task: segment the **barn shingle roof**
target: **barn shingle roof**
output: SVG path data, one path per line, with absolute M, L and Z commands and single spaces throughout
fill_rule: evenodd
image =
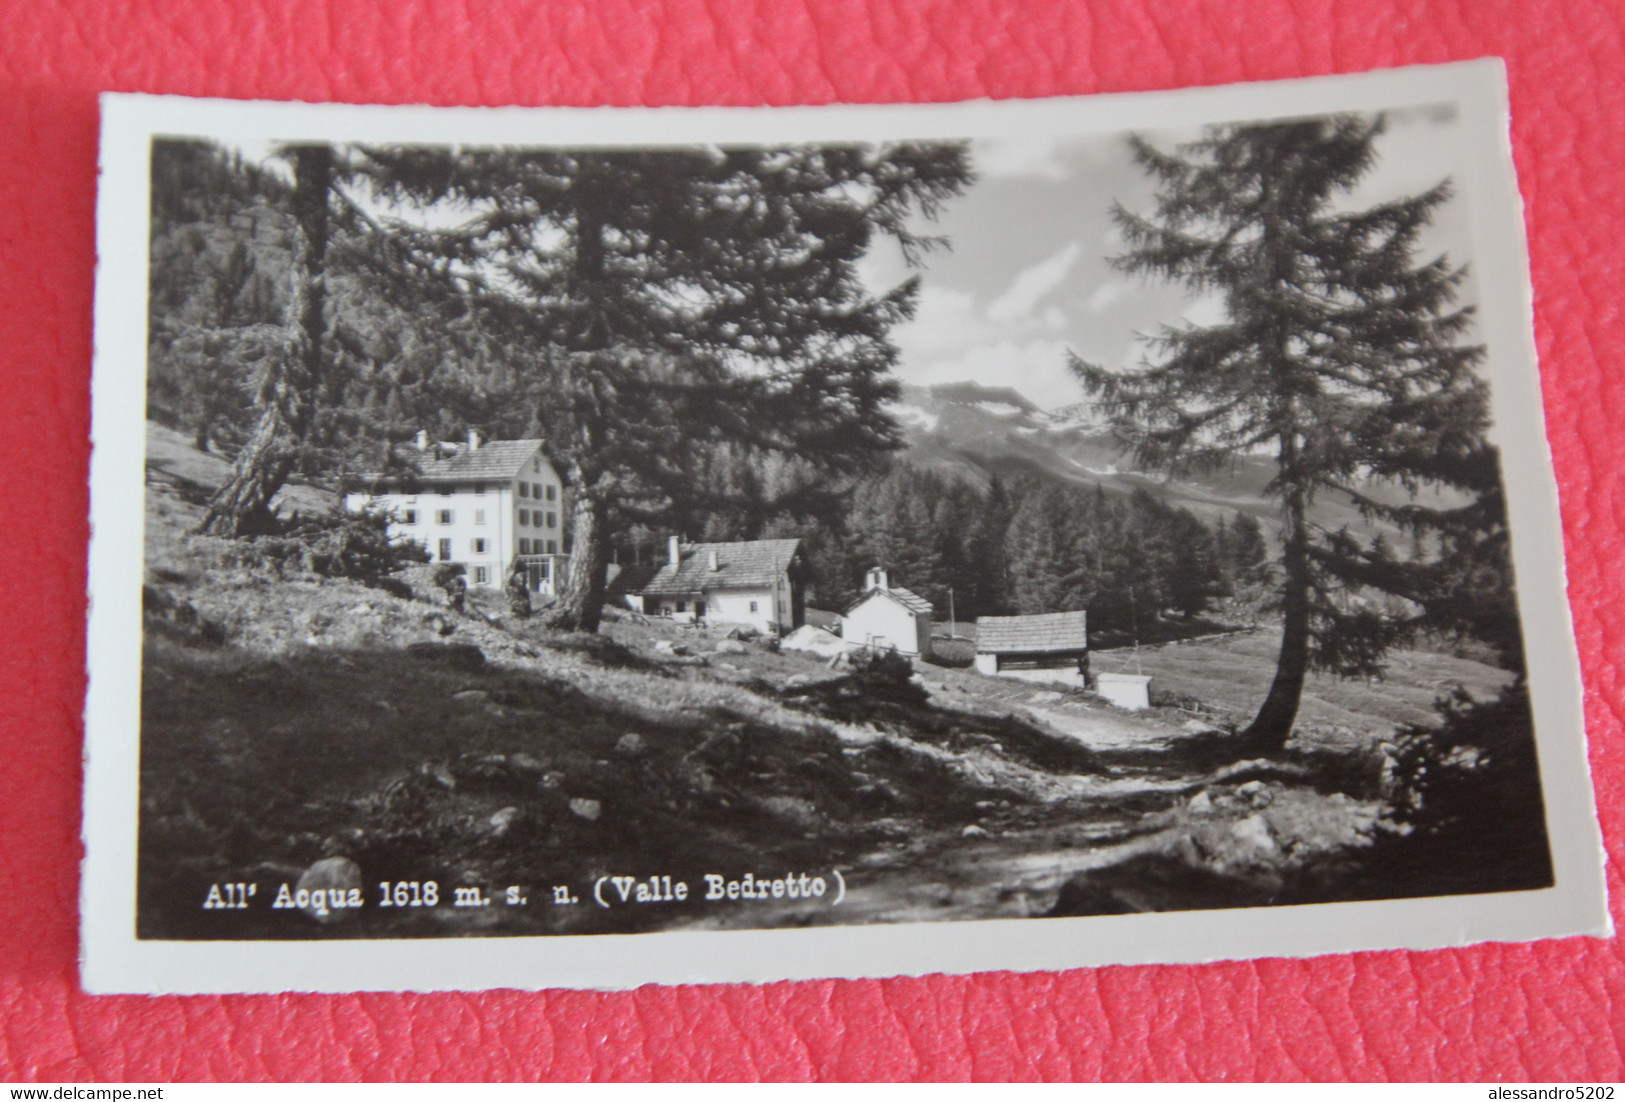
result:
M 873 587 L 861 595 L 846 608 L 846 613 L 850 613 L 873 596 L 878 594 L 892 598 L 911 612 L 917 614 L 932 614 L 934 606 L 930 602 L 905 588 L 892 586 L 887 588 Z
M 692 594 L 718 589 L 771 586 L 799 549 L 800 539 L 775 539 L 741 542 L 688 544 L 682 547 L 679 564 L 663 563 L 638 592 L 646 594 Z M 710 570 L 710 555 L 716 554 L 718 569 Z
M 983 616 L 978 619 L 976 649 L 978 653 L 1048 653 L 1086 649 L 1086 611 L 1014 616 Z
M 409 461 L 417 465 L 415 481 L 425 484 L 439 484 L 478 481 L 503 481 L 517 477 L 542 446 L 543 440 L 539 439 L 490 440 L 471 452 L 465 445 L 457 445 L 449 455 L 444 453 L 444 446 L 421 453 L 407 452 Z M 368 476 L 381 483 L 401 483 L 414 481 L 414 475 L 390 472 Z

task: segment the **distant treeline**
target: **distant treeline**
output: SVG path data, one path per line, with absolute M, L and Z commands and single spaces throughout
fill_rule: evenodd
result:
M 1257 519 L 1243 513 L 1213 526 L 1142 491 L 1128 496 L 1026 476 L 979 485 L 892 459 L 867 477 L 830 478 L 792 457 L 748 453 L 728 444 L 696 438 L 687 451 L 689 476 L 654 515 L 616 516 L 615 554 L 622 559 L 662 554 L 670 531 L 698 541 L 798 536 L 806 542 L 815 603 L 836 610 L 857 595 L 866 570 L 876 565 L 935 604 L 938 618 L 966 620 L 989 614 L 1088 610 L 1096 630 L 1127 630 L 1135 617 L 1171 610 L 1189 615 L 1260 580 L 1267 551 Z M 159 141 L 154 155 L 148 416 L 191 436 L 199 448 L 233 458 L 254 430 L 266 373 L 284 353 L 291 279 L 292 189 L 284 179 L 198 141 Z M 383 262 L 327 273 L 328 373 L 297 467 L 307 476 L 336 488 L 391 461 L 389 446 L 425 429 L 433 439 L 458 439 L 471 427 L 491 438 L 548 435 L 538 412 L 553 400 L 540 373 L 526 372 L 472 336 L 473 322 L 454 302 L 427 317 L 393 281 L 405 278 Z M 336 256 L 362 255 L 364 227 L 351 211 L 334 219 L 331 248 Z
M 866 570 L 877 565 L 887 569 L 892 582 L 931 600 L 941 621 L 951 612 L 962 622 L 986 615 L 1088 610 L 1094 631 L 1128 630 L 1167 610 L 1190 616 L 1206 610 L 1214 600 L 1257 588 L 1267 568 L 1268 550 L 1258 518 L 1240 512 L 1211 526 L 1186 509 L 1170 506 L 1142 489 L 1128 495 L 1107 492 L 1100 486 L 1068 486 L 1029 476 L 991 479 L 986 488 L 898 460 L 840 497 L 837 508 L 798 517 L 731 509 L 698 515 L 683 532 L 688 539 L 721 540 L 800 536 L 809 552 L 815 605 L 837 610 L 858 595 Z M 617 553 L 635 559 L 664 554 L 664 535 L 651 528 L 639 528 Z

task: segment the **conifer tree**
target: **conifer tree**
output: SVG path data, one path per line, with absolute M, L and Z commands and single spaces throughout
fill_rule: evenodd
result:
M 572 562 L 566 593 L 548 619 L 557 627 L 595 631 L 601 614 L 608 551 L 617 531 L 677 515 L 704 494 L 695 470 L 708 448 L 723 442 L 752 455 L 792 454 L 824 477 L 851 473 L 897 445 L 897 427 L 882 407 L 897 392 L 888 370 L 897 356 L 887 331 L 912 313 L 915 281 L 875 297 L 863 286 L 856 266 L 880 234 L 891 236 L 913 258 L 936 242 L 910 231 L 914 214 L 932 216 L 972 178 L 961 144 L 649 150 L 373 149 L 360 167 L 392 201 L 463 208 L 471 218 L 454 229 L 423 232 L 416 245 L 469 285 L 495 349 L 519 358 L 549 451 L 573 487 Z
M 1228 552 L 1229 567 L 1236 584 L 1242 586 L 1257 584 L 1268 558 L 1268 549 L 1260 522 L 1253 514 L 1237 512 L 1231 531 Z
M 256 227 L 283 221 L 287 188 L 277 179 L 204 140 L 164 138 L 153 141 L 148 313 L 148 417 L 191 435 L 200 452 L 218 448 L 229 457 L 254 426 L 252 379 L 268 350 L 280 343 L 282 307 L 278 294 L 287 260 L 285 247 L 256 233 Z
M 212 499 L 202 528 L 212 534 L 232 537 L 270 528 L 272 500 L 296 465 L 302 445 L 313 422 L 327 367 L 327 254 L 331 224 L 330 203 L 334 157 L 331 145 L 300 145 L 290 151 L 294 163 L 293 220 L 289 292 L 285 304 L 285 336 L 268 358 L 256 401 L 260 419 L 235 460 L 232 473 Z
M 1448 180 L 1422 194 L 1350 211 L 1345 197 L 1375 164 L 1382 118 L 1347 115 L 1215 128 L 1170 154 L 1134 138 L 1134 157 L 1159 185 L 1154 211 L 1144 215 L 1113 209 L 1130 248 L 1116 263 L 1124 271 L 1181 282 L 1193 292 L 1220 295 L 1228 316 L 1220 324 L 1165 328 L 1137 369 L 1118 373 L 1072 359 L 1081 380 L 1102 401 L 1144 466 L 1174 472 L 1217 466 L 1238 454 L 1269 448 L 1277 465 L 1272 484 L 1282 519 L 1282 644 L 1272 687 L 1245 735 L 1264 749 L 1280 748 L 1290 735 L 1309 669 L 1368 676 L 1380 672 L 1383 650 L 1400 637 L 1386 618 L 1347 609 L 1350 588 L 1379 582 L 1381 575 L 1345 532 L 1339 545 L 1312 524 L 1308 512 L 1317 495 L 1337 492 L 1370 509 L 1359 483 L 1374 476 L 1414 490 L 1431 481 L 1463 485 L 1477 477 L 1487 416 L 1487 389 L 1473 370 L 1484 349 L 1465 342 L 1472 312 L 1455 304 L 1464 273 L 1443 257 L 1418 261 L 1419 234 L 1451 195 Z

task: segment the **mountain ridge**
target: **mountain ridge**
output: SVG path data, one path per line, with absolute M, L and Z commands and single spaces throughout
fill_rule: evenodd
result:
M 903 384 L 899 399 L 889 407 L 904 431 L 904 458 L 915 465 L 965 478 L 984 488 L 995 474 L 1003 478 L 1026 474 L 1065 485 L 1104 488 L 1107 492 L 1130 493 L 1142 489 L 1211 523 L 1243 511 L 1265 520 L 1276 516 L 1276 502 L 1268 490 L 1277 470 L 1272 458 L 1261 455 L 1239 455 L 1223 468 L 1177 479 L 1133 467 L 1132 457 L 1091 402 L 1084 401 L 1045 411 L 1012 386 L 991 387 L 968 381 L 930 386 Z M 1367 537 L 1397 530 L 1367 520 L 1351 503 L 1322 494 L 1311 507 L 1311 520 L 1325 528 L 1350 530 Z M 1410 500 L 1401 488 L 1378 484 L 1363 489 L 1380 500 Z M 1422 500 L 1443 501 L 1454 496 L 1442 491 L 1423 494 Z

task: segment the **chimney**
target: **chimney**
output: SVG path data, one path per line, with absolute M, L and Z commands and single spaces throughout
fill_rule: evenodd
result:
M 713 550 L 708 553 L 708 567 L 711 572 L 716 572 L 720 569 L 717 552 Z
M 676 535 L 671 535 L 668 540 L 668 562 L 672 565 L 679 565 L 681 556 L 680 551 L 680 536 Z
M 420 429 L 416 433 L 415 440 L 415 444 L 418 451 L 422 452 L 426 450 L 428 445 L 428 439 L 426 430 Z
M 888 574 L 883 568 L 875 567 L 869 571 L 866 577 L 866 589 L 874 589 L 889 590 Z
M 478 450 L 481 444 L 481 437 L 477 430 L 470 428 L 467 433 L 467 444 L 468 452 L 472 453 Z

